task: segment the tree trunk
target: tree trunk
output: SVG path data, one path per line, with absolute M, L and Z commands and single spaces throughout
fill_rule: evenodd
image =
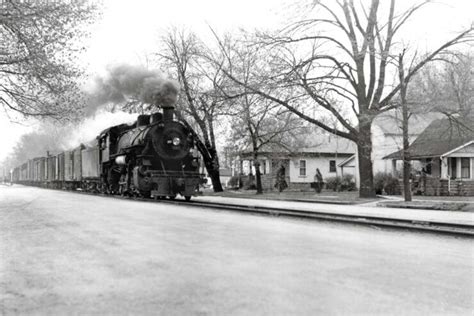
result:
M 411 170 L 410 157 L 409 150 L 408 121 L 408 111 L 406 103 L 402 99 L 402 112 L 403 120 L 402 124 L 403 136 L 403 175 L 404 195 L 405 201 L 412 201 L 411 188 L 410 180 Z
M 216 150 L 210 146 L 206 146 L 199 138 L 195 132 L 188 126 L 193 133 L 195 138 L 197 147 L 202 156 L 203 161 L 207 172 L 211 180 L 213 187 L 214 192 L 222 192 L 223 190 L 222 185 L 220 181 L 219 162 Z
M 360 119 L 359 130 L 359 135 L 357 143 L 359 167 L 359 177 L 360 181 L 359 196 L 362 198 L 372 198 L 376 196 L 374 187 L 373 178 L 373 163 L 371 157 L 372 151 L 371 128 L 372 120 L 370 120 L 363 122 Z
M 410 180 L 411 169 L 409 149 L 408 120 L 409 121 L 408 107 L 406 99 L 407 89 L 407 82 L 405 82 L 404 70 L 403 63 L 403 58 L 404 54 L 399 54 L 399 62 L 398 66 L 399 70 L 400 88 L 400 92 L 402 111 L 402 123 L 403 145 L 403 150 L 402 154 L 403 158 L 403 177 L 404 195 L 405 201 L 412 201 L 411 189 Z
M 254 153 L 254 162 L 256 178 L 256 184 L 257 194 L 262 194 L 263 192 L 261 176 L 260 169 L 260 163 L 257 159 L 257 155 L 258 154 Z
M 217 153 L 214 149 L 208 148 L 208 151 L 211 159 L 204 159 L 205 166 L 212 183 L 214 192 L 222 192 L 223 188 L 220 179 L 219 163 Z
M 223 190 L 222 185 L 220 179 L 220 174 L 219 170 L 216 170 L 212 168 L 206 168 L 209 176 L 211 180 L 213 187 L 214 192 L 222 192 Z

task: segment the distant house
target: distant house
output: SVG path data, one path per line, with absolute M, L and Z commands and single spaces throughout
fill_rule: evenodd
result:
M 334 136 L 325 136 L 320 138 L 320 145 L 299 149 L 291 152 L 287 152 L 272 150 L 266 150 L 259 153 L 260 170 L 262 175 L 262 183 L 265 190 L 273 190 L 277 171 L 280 166 L 284 166 L 286 174 L 286 179 L 290 190 L 305 190 L 310 188 L 318 167 L 324 179 L 338 175 L 341 175 L 337 167 L 341 163 L 355 154 L 355 143 L 342 138 Z M 238 157 L 234 165 L 233 175 L 255 175 L 255 169 L 253 165 L 253 157 L 251 152 L 241 152 Z
M 220 180 L 223 187 L 227 187 L 228 186 L 228 182 L 232 176 L 232 170 L 229 168 L 223 168 L 219 169 Z
M 423 180 L 422 191 L 427 195 L 474 195 L 474 118 L 464 117 L 455 119 L 439 119 L 432 122 L 409 147 L 410 160 L 419 162 L 423 173 L 423 177 L 426 173 L 426 179 Z M 397 172 L 397 166 L 396 161 L 401 161 L 402 157 L 402 151 L 397 151 L 383 158 L 388 161 L 392 161 L 393 172 Z

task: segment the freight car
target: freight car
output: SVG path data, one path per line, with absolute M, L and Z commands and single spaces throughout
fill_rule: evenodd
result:
M 18 183 L 58 189 L 81 190 L 100 193 L 173 199 L 179 194 L 188 200 L 199 191 L 199 186 L 204 180 L 203 175 L 199 173 L 199 156 L 194 132 L 184 123 L 174 119 L 174 107 L 164 107 L 162 112 L 158 112 L 151 115 L 140 115 L 133 125 L 122 124 L 110 127 L 100 133 L 98 137 L 90 142 L 71 150 L 32 159 L 13 170 L 12 178 L 14 183 Z

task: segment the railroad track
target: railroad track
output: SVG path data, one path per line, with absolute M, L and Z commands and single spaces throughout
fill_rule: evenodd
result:
M 196 201 L 185 202 L 178 200 L 160 200 L 160 202 L 179 205 L 190 205 L 198 207 L 236 211 L 275 216 L 281 216 L 301 218 L 320 220 L 342 222 L 365 225 L 371 225 L 402 229 L 407 229 L 428 232 L 432 232 L 455 235 L 460 235 L 474 237 L 474 226 L 462 224 L 453 224 L 439 223 L 427 221 L 420 221 L 405 219 L 396 219 L 385 217 L 344 214 L 337 214 L 325 212 L 288 209 L 268 207 L 241 205 L 221 203 Z
M 159 200 L 137 197 L 127 197 L 115 195 L 108 195 L 79 191 L 67 191 L 82 194 L 139 201 L 160 203 L 167 204 L 191 206 L 205 208 L 216 209 L 274 216 L 284 216 L 288 217 L 330 221 L 366 225 L 412 230 L 426 232 L 438 233 L 470 237 L 474 237 L 474 226 L 467 224 L 456 224 L 440 223 L 428 221 L 422 221 L 407 219 L 397 219 L 380 216 L 373 216 L 350 214 L 337 214 L 325 212 L 300 210 L 279 208 L 259 206 L 231 204 L 195 200 L 187 201 L 178 199 L 174 200 Z

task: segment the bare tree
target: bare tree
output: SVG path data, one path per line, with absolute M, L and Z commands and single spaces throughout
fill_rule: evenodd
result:
M 75 64 L 75 59 L 82 48 L 77 45 L 77 40 L 81 38 L 86 34 L 84 25 L 93 21 L 97 12 L 96 6 L 84 1 L 25 1 L 5 0 L 0 2 L 0 106 L 6 110 L 20 113 L 27 116 L 33 116 L 61 118 L 69 117 L 80 109 L 77 103 L 80 99 L 79 89 L 76 80 L 81 74 L 80 70 Z
M 369 6 L 349 0 L 338 1 L 314 1 L 308 11 L 316 12 L 316 17 L 308 17 L 290 25 L 277 34 L 260 34 L 258 40 L 248 45 L 259 45 L 263 56 L 261 64 L 254 68 L 250 81 L 246 82 L 233 71 L 232 62 L 232 53 L 220 39 L 221 48 L 228 57 L 225 73 L 231 80 L 264 97 L 286 108 L 305 120 L 327 131 L 353 141 L 357 144 L 360 179 L 360 197 L 371 197 L 375 195 L 373 178 L 371 126 L 374 119 L 378 114 L 401 106 L 395 98 L 400 91 L 402 84 L 389 81 L 390 74 L 397 73 L 396 57 L 393 53 L 399 31 L 418 10 L 429 1 L 423 1 L 400 13 L 395 11 L 395 0 L 388 1 L 388 7 L 381 9 L 381 0 L 371 0 Z M 407 82 L 430 61 L 452 46 L 471 39 L 473 28 L 471 27 L 427 54 L 415 64 L 404 75 L 402 82 Z M 336 118 L 338 125 L 335 129 L 326 123 L 328 117 Z
M 427 66 L 417 75 L 413 79 L 411 83 L 413 89 L 409 93 L 410 103 L 414 104 L 415 108 L 411 107 L 411 111 L 426 112 L 437 112 L 449 117 L 457 115 L 466 116 L 474 114 L 474 54 L 458 52 L 451 52 Z
M 287 151 L 291 151 L 291 145 L 295 140 L 298 133 L 303 128 L 298 119 L 295 115 L 272 101 L 259 95 L 248 89 L 237 84 L 233 83 L 233 85 L 223 87 L 220 91 L 235 102 L 229 107 L 227 107 L 227 114 L 230 119 L 233 144 L 239 146 L 240 151 L 251 149 L 252 157 L 255 170 L 257 194 L 263 193 L 260 165 L 260 159 L 259 154 L 262 149 L 277 149 Z M 243 78 L 244 82 L 248 85 L 252 70 L 259 61 L 257 53 L 258 49 L 243 46 L 237 41 L 228 38 L 227 43 L 232 48 L 235 53 L 232 65 L 234 73 L 239 72 L 239 77 Z
M 233 145 L 238 146 L 239 151 L 244 151 L 250 149 L 255 170 L 257 195 L 263 193 L 261 174 L 260 152 L 263 150 L 277 150 L 290 152 L 292 150 L 291 145 L 299 130 L 302 128 L 297 117 L 288 111 L 284 112 L 276 105 L 260 96 L 252 94 L 245 94 L 238 103 L 234 110 L 235 112 L 231 118 L 232 139 Z
M 170 75 L 180 82 L 182 90 L 178 105 L 178 113 L 184 121 L 189 121 L 197 132 L 199 150 L 202 154 L 205 166 L 213 185 L 214 191 L 219 192 L 223 190 L 220 180 L 218 151 L 217 153 L 215 130 L 217 117 L 222 114 L 221 110 L 225 100 L 220 92 L 224 76 L 219 67 L 209 62 L 205 57 L 207 49 L 194 33 L 174 29 L 170 31 L 161 39 L 165 47 L 164 51 L 160 52 L 159 56 L 172 71 Z

